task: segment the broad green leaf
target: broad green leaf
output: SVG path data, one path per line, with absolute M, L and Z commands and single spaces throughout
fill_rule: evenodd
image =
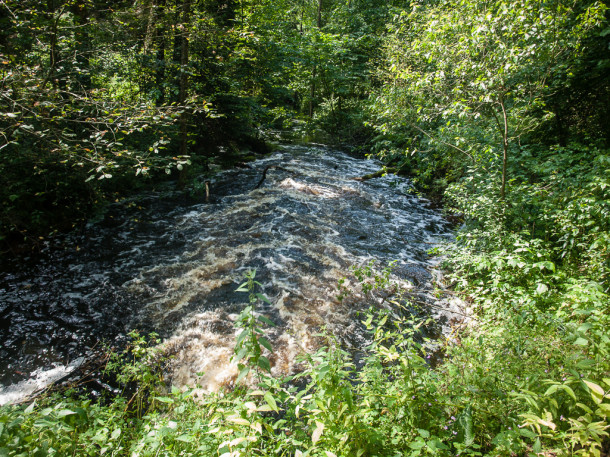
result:
M 240 425 L 250 425 L 250 422 L 247 420 L 239 416 L 237 416 L 233 415 L 235 416 L 230 416 L 226 418 L 227 421 L 233 423 Z
M 579 332 L 587 332 L 593 325 L 590 323 L 586 322 L 586 323 L 581 324 L 577 330 Z
M 278 412 L 278 408 L 275 400 L 271 392 L 267 392 L 264 394 L 264 398 L 267 403 L 274 411 Z
M 248 366 L 244 366 L 240 371 L 238 376 L 235 382 L 236 384 L 240 382 L 245 376 L 247 376 L 250 370 L 250 367 Z
M 239 362 L 241 360 L 249 353 L 250 349 L 246 346 L 244 347 L 242 347 L 238 353 L 236 355 L 234 359 L 235 362 Z
M 544 396 L 549 396 L 553 394 L 559 389 L 559 385 L 553 384 L 555 385 L 551 385 L 544 394 Z
M 589 344 L 587 340 L 581 337 L 578 337 L 574 342 L 574 344 L 582 346 L 586 346 Z
M 263 356 L 260 356 L 258 360 L 258 366 L 264 370 L 268 372 L 270 372 L 271 371 L 271 367 L 269 359 Z
M 470 446 L 474 441 L 472 411 L 470 406 L 467 406 L 458 417 L 456 422 L 459 428 L 458 437 L 466 446 Z
M 260 299 L 260 300 L 269 304 L 270 305 L 272 304 L 268 298 L 262 294 L 260 293 L 255 293 L 256 297 Z
M 248 283 L 246 282 L 242 284 L 234 291 L 239 292 L 248 292 Z
M 234 447 L 237 446 L 242 443 L 248 441 L 248 438 L 246 437 L 238 437 L 231 441 L 229 444 L 230 447 Z
M 577 399 L 575 394 L 572 388 L 567 385 L 561 385 L 560 388 L 570 395 L 571 398 L 576 401 Z
M 191 443 L 195 441 L 195 437 L 191 435 L 187 434 L 183 434 L 175 438 L 178 441 L 189 443 Z
M 424 438 L 429 438 L 430 436 L 430 432 L 424 429 L 418 429 L 418 434 Z
M 258 318 L 261 322 L 262 322 L 266 324 L 274 327 L 275 325 L 275 323 L 266 317 L 262 315 L 258 316 Z
M 272 407 L 267 404 L 265 404 L 258 407 L 257 406 L 257 411 L 262 412 L 275 411 Z
M 541 438 L 537 438 L 533 446 L 532 445 L 532 450 L 535 454 L 539 454 L 542 450 L 542 445 L 540 439 Z
M 587 380 L 583 380 L 584 383 L 589 387 L 591 394 L 592 399 L 598 404 L 602 402 L 604 397 L 605 393 L 604 389 L 600 386 L 592 382 Z
M 254 411 L 257 409 L 257 405 L 253 402 L 250 401 L 246 402 L 245 401 L 244 406 L 250 411 Z
M 33 411 L 35 407 L 36 403 L 36 401 L 34 401 L 24 410 L 24 414 L 31 414 Z
M 272 352 L 273 350 L 273 349 L 270 343 L 266 338 L 261 336 L 258 340 L 261 345 L 267 349 Z
M 243 329 L 238 336 L 236 340 L 236 345 L 238 345 L 243 342 L 243 341 L 248 334 L 249 332 L 246 330 L 248 329 Z

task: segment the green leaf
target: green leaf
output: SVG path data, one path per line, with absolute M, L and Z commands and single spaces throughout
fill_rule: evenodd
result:
M 591 394 L 593 400 L 598 404 L 602 402 L 605 395 L 605 393 L 604 389 L 600 386 L 599 385 L 587 380 L 583 380 L 584 383 L 589 387 Z
M 236 355 L 234 359 L 235 362 L 239 362 L 242 359 L 249 353 L 249 349 L 246 345 L 245 347 L 242 347 L 241 349 Z
M 240 372 L 235 382 L 236 384 L 240 382 L 249 372 L 250 371 L 250 367 L 248 366 L 244 366 L 240 371 Z
M 586 323 L 581 324 L 577 330 L 579 332 L 586 332 L 591 328 L 594 326 L 590 323 L 586 322 Z
M 544 394 L 544 396 L 549 396 L 553 394 L 559 389 L 559 385 L 555 384 L 553 385 L 551 385 Z
M 596 412 L 597 415 L 608 417 L 610 416 L 610 404 L 604 403 L 602 403 L 598 405 L 598 409 Z
M 243 329 L 236 339 L 236 346 L 242 343 L 245 338 L 248 334 L 249 333 L 247 329 Z
M 246 282 L 242 284 L 234 291 L 239 292 L 247 292 L 249 291 L 247 285 L 248 287 L 248 282 Z
M 268 303 L 270 305 L 272 304 L 269 299 L 262 294 L 260 293 L 256 293 L 255 296 L 264 302 Z
M 541 443 L 540 438 L 537 438 L 533 446 L 532 445 L 532 450 L 535 454 L 539 454 L 542 450 L 542 446 Z
M 588 406 L 584 404 L 579 402 L 580 403 L 576 403 L 576 406 L 580 407 L 582 409 L 586 412 L 590 414 L 593 414 L 593 411 Z
M 273 352 L 273 349 L 270 343 L 266 338 L 261 336 L 258 340 L 261 345 L 270 351 Z
M 425 447 L 425 441 L 421 438 L 417 438 L 417 440 L 410 443 L 409 446 L 412 449 L 416 451 L 421 449 Z
M 25 412 L 23 413 L 27 415 L 32 413 L 36 404 L 36 401 L 34 401 L 23 411 Z
M 275 400 L 271 392 L 267 391 L 264 395 L 264 398 L 268 405 L 276 412 L 278 412 L 279 411 Z
M 275 323 L 266 317 L 262 315 L 261 314 L 258 318 L 260 321 L 266 324 L 274 327 L 275 325 Z
M 246 425 L 246 426 L 250 425 L 250 422 L 247 420 L 239 416 L 235 415 L 234 416 L 230 416 L 226 418 L 227 421 L 233 423 L 241 425 Z
M 589 344 L 587 340 L 581 337 L 578 337 L 574 342 L 575 345 L 586 346 Z
M 258 366 L 262 369 L 268 372 L 270 372 L 271 369 L 270 362 L 266 357 L 262 356 L 260 356 L 258 360 Z
M 528 429 L 524 428 L 520 428 L 519 431 L 520 435 L 521 435 L 527 438 L 534 439 L 537 435 L 532 431 Z
M 321 364 L 317 366 L 317 370 L 319 379 L 323 379 L 329 371 L 330 369 L 330 367 L 328 363 L 321 363 Z
M 534 267 L 540 268 L 538 269 L 542 270 L 546 269 L 554 272 L 555 272 L 555 266 L 553 262 L 547 261 L 544 261 L 536 263 L 535 262 Z
M 467 406 L 464 410 L 458 417 L 456 422 L 459 429 L 458 438 L 465 446 L 469 446 L 473 444 L 475 439 L 473 431 L 473 426 L 472 411 L 471 406 Z
M 189 443 L 190 443 L 194 442 L 195 438 L 191 435 L 187 434 L 184 434 L 179 436 L 175 439 L 178 441 Z
M 575 394 L 572 388 L 571 388 L 567 385 L 562 385 L 560 386 L 561 390 L 562 390 L 569 394 L 572 399 L 576 401 L 577 399 Z
M 273 408 L 267 404 L 266 404 L 259 406 L 256 410 L 260 412 L 276 411 Z
M 424 429 L 418 429 L 418 434 L 424 438 L 429 438 L 430 436 L 430 432 Z

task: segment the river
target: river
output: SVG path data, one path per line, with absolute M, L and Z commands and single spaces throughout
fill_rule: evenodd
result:
M 104 343 L 121 344 L 130 328 L 158 332 L 164 340 L 164 351 L 174 356 L 168 376 L 177 385 L 197 383 L 208 391 L 231 383 L 238 371 L 230 361 L 235 338 L 234 320 L 247 301 L 247 295 L 235 291 L 249 269 L 256 269 L 256 278 L 272 304 L 260 303 L 257 310 L 277 324 L 266 332 L 275 350 L 270 357 L 276 375 L 293 371 L 298 353 L 314 350 L 318 343 L 316 335 L 323 327 L 348 347 L 361 348 L 366 339 L 357 314 L 379 298 L 357 294 L 338 300 L 337 281 L 347 276 L 345 286 L 356 287 L 349 267 L 366 265 L 373 260 L 379 269 L 396 260 L 391 279 L 401 288 L 431 295 L 435 262 L 426 251 L 451 235 L 449 224 L 425 201 L 412 194 L 408 179 L 390 175 L 361 182 L 352 179 L 379 170 L 380 164 L 321 146 L 286 146 L 270 156 L 252 163 L 250 168 L 222 172 L 209 181 L 210 199 L 193 199 L 173 190 L 151 192 L 111 205 L 106 213 L 79 231 L 57 239 L 38 255 L 2 263 L 0 276 L 0 404 L 16 400 L 69 371 Z M 266 168 L 266 179 L 256 188 Z

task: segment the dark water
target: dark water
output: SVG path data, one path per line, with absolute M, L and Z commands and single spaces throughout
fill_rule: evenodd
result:
M 49 246 L 40 256 L 2 265 L 0 275 L 0 386 L 0 404 L 68 370 L 70 365 L 86 356 L 102 340 L 111 343 L 134 327 L 160 333 L 165 339 L 165 350 L 175 356 L 170 378 L 179 385 L 197 382 L 209 390 L 230 381 L 237 369 L 229 362 L 235 337 L 233 322 L 248 297 L 234 291 L 249 269 L 257 268 L 256 276 L 273 305 L 263 304 L 257 309 L 278 324 L 268 334 L 275 350 L 271 359 L 276 372 L 290 372 L 297 354 L 316 347 L 315 334 L 325 327 L 347 345 L 357 346 L 363 342 L 355 314 L 364 306 L 355 299 L 337 300 L 337 281 L 348 274 L 350 266 L 362 266 L 374 259 L 380 267 L 397 260 L 392 278 L 406 288 L 431 286 L 430 259 L 426 253 L 436 242 L 450 235 L 448 225 L 439 214 L 410 193 L 406 179 L 388 176 L 359 183 L 351 178 L 377 171 L 380 165 L 321 147 L 292 146 L 252 165 L 252 169 L 233 170 L 219 175 L 210 183 L 211 201 L 197 203 L 175 192 L 147 194 L 111 206 L 103 218 Z M 265 168 L 270 166 L 264 183 L 255 190 Z

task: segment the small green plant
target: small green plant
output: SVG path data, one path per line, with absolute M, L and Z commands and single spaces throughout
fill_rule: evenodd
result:
M 380 270 L 375 266 L 379 263 L 375 260 L 371 260 L 363 266 L 353 266 L 349 269 L 358 282 L 362 292 L 365 295 L 375 290 L 389 289 L 396 286 L 389 279 L 397 261 L 390 262 L 387 267 Z M 338 292 L 337 298 L 340 302 L 355 291 L 346 286 L 347 278 L 345 277 L 338 280 Z
M 263 348 L 272 352 L 272 346 L 265 336 L 260 324 L 273 326 L 275 324 L 264 316 L 256 313 L 256 304 L 261 301 L 271 304 L 268 298 L 256 291 L 257 286 L 262 287 L 260 283 L 255 280 L 256 270 L 250 270 L 246 275 L 246 281 L 238 287 L 237 292 L 247 292 L 249 295 L 249 304 L 242 310 L 237 319 L 235 324 L 237 328 L 242 328 L 235 344 L 233 361 L 238 363 L 239 373 L 236 383 L 239 383 L 253 368 L 260 380 L 263 372 L 270 373 L 271 367 L 269 359 L 263 355 Z
M 134 329 L 127 335 L 132 339 L 129 345 L 123 353 L 111 353 L 106 368 L 107 373 L 115 374 L 117 380 L 122 388 L 122 396 L 128 398 L 125 408 L 133 410 L 139 419 L 143 416 L 151 405 L 151 397 L 161 392 L 165 387 L 163 376 L 163 365 L 165 361 L 161 353 L 160 341 L 156 333 L 150 333 L 147 338 Z

